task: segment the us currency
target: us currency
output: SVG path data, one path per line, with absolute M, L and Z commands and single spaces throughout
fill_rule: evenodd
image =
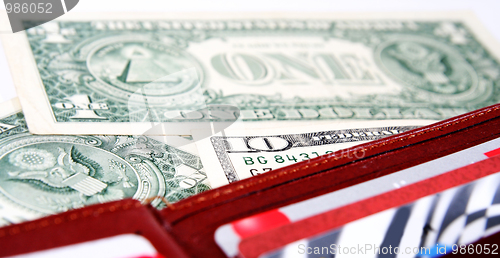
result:
M 201 159 L 208 172 L 207 175 L 213 187 L 217 187 L 248 178 L 299 162 L 304 161 L 340 150 L 347 149 L 363 143 L 404 132 L 431 123 L 429 120 L 407 120 L 405 121 L 380 121 L 375 124 L 371 121 L 365 122 L 333 123 L 320 126 L 316 125 L 312 126 L 255 130 L 256 129 L 246 130 L 226 131 L 197 141 L 196 144 L 200 153 L 203 152 Z M 363 158 L 364 152 L 353 154 L 352 158 Z
M 69 13 L 62 18 L 12 35 L 2 35 L 14 79 L 30 131 L 37 134 L 108 134 L 141 135 L 159 123 L 167 123 L 165 134 L 188 134 L 197 127 L 197 123 L 179 126 L 179 122 L 206 122 L 229 121 L 244 127 L 276 127 L 336 120 L 366 120 L 443 119 L 499 102 L 499 48 L 497 43 L 470 13 L 397 14 L 316 14 L 312 15 L 282 14 L 195 15 L 179 14 L 144 15 L 136 14 L 87 14 Z
M 17 99 L 0 105 L 0 226 L 12 224 L 93 204 L 131 198 L 150 203 L 157 208 L 165 207 L 165 203 L 158 197 L 162 197 L 169 202 L 174 202 L 209 189 L 208 181 L 201 162 L 198 156 L 145 136 L 86 136 L 64 135 L 33 135 L 29 133 Z

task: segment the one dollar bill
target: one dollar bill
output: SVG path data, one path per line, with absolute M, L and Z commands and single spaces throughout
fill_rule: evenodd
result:
M 155 124 L 164 122 L 225 121 L 282 126 L 288 122 L 304 121 L 361 120 L 443 119 L 499 102 L 499 49 L 497 43 L 470 13 L 396 14 L 311 14 L 307 15 L 287 14 L 190 15 L 184 14 L 104 14 L 98 15 L 70 13 L 59 19 L 12 35 L 3 35 L 3 42 L 30 131 L 37 134 L 95 134 L 142 135 Z M 171 133 L 189 134 L 193 127 L 171 125 Z M 205 107 L 214 105 L 228 106 L 213 112 Z
M 196 155 L 145 136 L 87 136 L 65 135 L 33 135 L 29 133 L 17 99 L 0 105 L 0 226 L 16 223 L 93 204 L 132 198 L 149 203 L 158 208 L 165 207 L 167 202 L 175 202 L 206 190 L 210 189 L 200 158 Z

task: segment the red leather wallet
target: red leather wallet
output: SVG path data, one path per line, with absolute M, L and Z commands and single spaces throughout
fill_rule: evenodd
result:
M 236 220 L 357 184 L 402 170 L 500 137 L 500 103 L 427 126 L 357 146 L 351 149 L 337 152 L 299 163 L 208 191 L 170 205 L 165 209 L 158 211 L 132 200 L 126 200 L 88 207 L 63 213 L 33 221 L 5 227 L 0 229 L 0 256 L 5 256 L 47 249 L 109 236 L 130 233 L 139 234 L 150 240 L 160 253 L 167 257 L 226 257 L 214 240 L 214 232 L 220 226 Z M 487 238 L 479 241 L 489 241 Z

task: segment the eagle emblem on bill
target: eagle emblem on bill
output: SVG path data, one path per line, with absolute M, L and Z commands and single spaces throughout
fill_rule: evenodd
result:
M 125 172 L 125 165 L 119 161 L 111 159 L 108 160 L 106 170 L 97 162 L 81 153 L 74 145 L 67 149 L 59 147 L 57 157 L 52 153 L 44 149 L 32 148 L 23 148 L 12 152 L 9 156 L 9 163 L 19 170 L 8 172 L 9 180 L 27 184 L 36 189 L 61 195 L 65 195 L 78 192 L 83 203 L 107 202 L 109 201 L 122 199 L 126 196 L 123 191 L 119 189 L 115 189 L 110 186 L 119 185 L 124 188 L 130 188 L 134 186 Z M 90 200 L 94 198 L 98 200 Z

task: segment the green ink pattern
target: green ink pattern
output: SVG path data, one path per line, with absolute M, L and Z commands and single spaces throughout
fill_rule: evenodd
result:
M 153 197 L 163 197 L 170 202 L 175 202 L 204 191 L 210 188 L 199 157 L 155 140 L 142 136 L 42 136 L 29 134 L 22 113 L 19 113 L 0 119 L 0 124 L 10 127 L 0 132 L 0 203 L 8 202 L 20 208 L 26 212 L 44 215 L 57 213 L 92 204 L 101 203 L 128 198 L 132 198 L 142 201 L 151 201 L 158 208 L 164 208 L 164 203 Z
M 242 110 L 242 121 L 271 120 L 372 119 L 443 119 L 499 102 L 499 66 L 497 61 L 481 44 L 463 23 L 446 21 L 419 22 L 407 21 L 379 21 L 385 28 L 365 29 L 342 21 L 312 20 L 259 20 L 183 21 L 56 22 L 59 32 L 50 34 L 39 28 L 33 28 L 27 31 L 29 42 L 55 118 L 56 122 L 158 122 L 171 121 L 165 114 L 173 110 L 193 110 L 208 104 L 223 104 L 236 106 Z M 314 54 L 305 50 L 294 55 L 277 51 L 256 55 L 245 52 L 229 58 L 227 53 L 213 52 L 206 47 L 211 61 L 204 61 L 192 50 L 192 46 L 202 46 L 214 40 L 225 41 L 247 39 L 252 40 L 265 39 L 270 37 L 314 39 L 321 43 L 345 42 L 370 51 L 371 56 L 341 55 L 330 49 L 328 53 Z M 313 92 L 317 85 L 343 84 L 361 88 L 359 94 L 327 96 L 321 91 L 314 97 L 303 97 L 301 92 L 296 92 L 294 97 L 283 97 L 286 92 L 266 94 L 268 90 L 284 81 L 291 82 L 294 71 L 309 79 L 302 81 Z M 385 89 L 389 79 L 399 86 L 393 93 L 370 91 L 364 95 L 365 88 L 371 85 Z M 210 79 L 216 75 L 225 79 L 216 86 Z M 258 84 L 261 90 L 245 91 L 249 86 Z M 240 94 L 227 89 L 242 89 Z M 272 68 L 268 63 L 280 64 Z

